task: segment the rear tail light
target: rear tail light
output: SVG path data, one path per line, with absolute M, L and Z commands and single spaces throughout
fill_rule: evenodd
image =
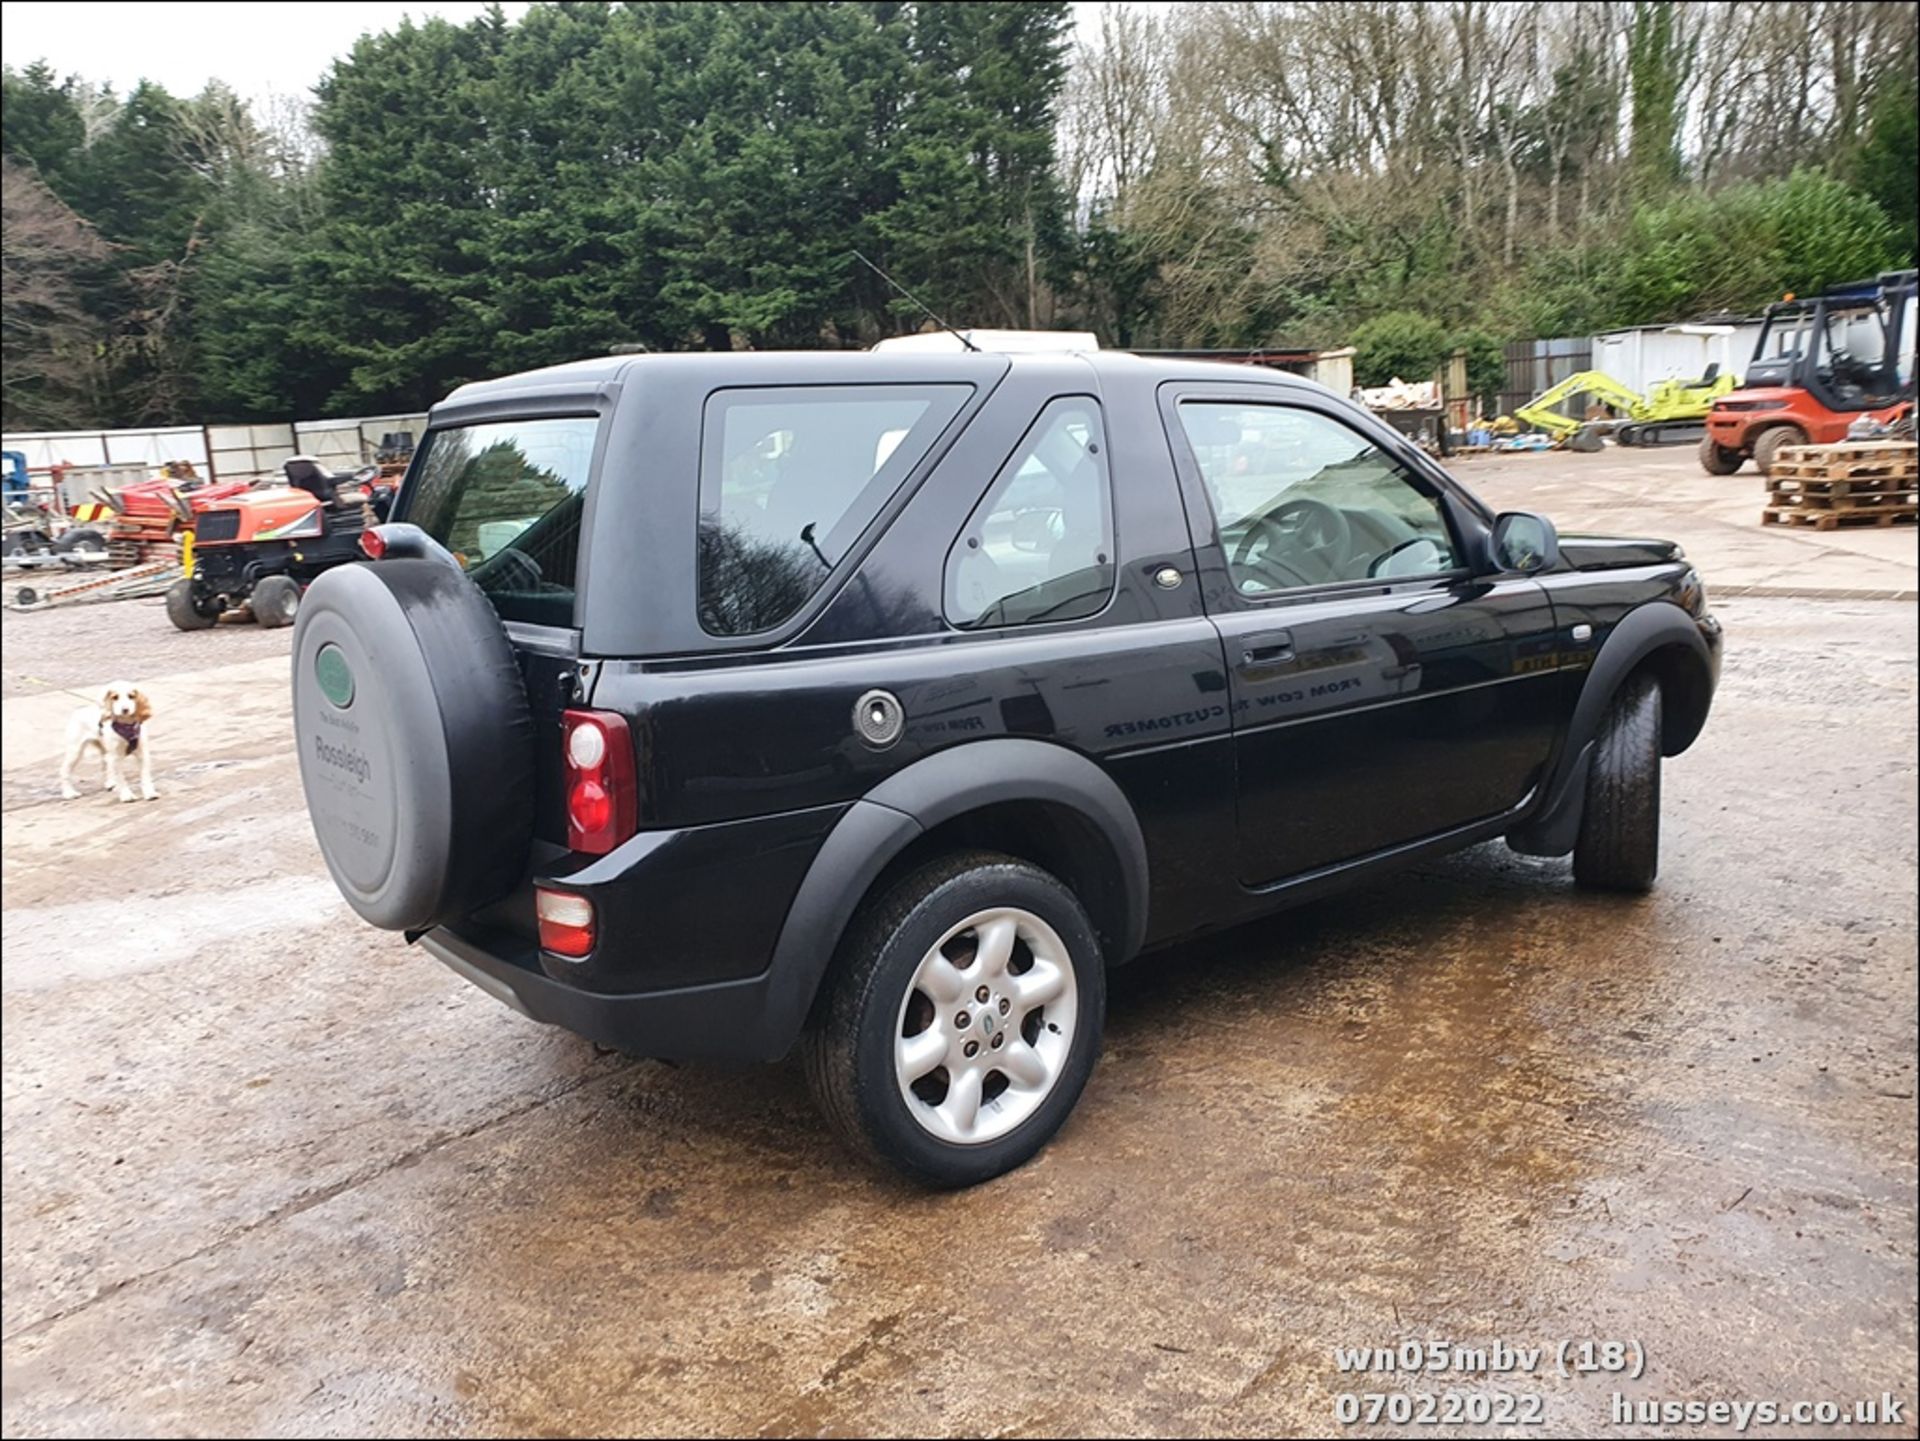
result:
M 360 547 L 369 558 L 377 561 L 384 556 L 387 546 L 386 538 L 377 527 L 364 530 L 359 543 Z
M 583 958 L 592 952 L 595 941 L 595 916 L 592 901 L 577 893 L 536 888 L 536 909 L 540 947 L 544 950 L 572 958 Z
M 637 828 L 637 780 L 634 754 L 627 722 L 615 713 L 568 709 L 563 716 L 563 738 L 566 772 L 566 802 L 569 848 L 580 853 L 605 854 L 632 836 Z

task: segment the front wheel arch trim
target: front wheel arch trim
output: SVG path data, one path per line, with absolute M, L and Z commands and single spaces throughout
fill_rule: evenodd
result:
M 1668 601 L 1651 601 L 1629 612 L 1608 634 L 1587 674 L 1553 772 L 1545 784 L 1546 800 L 1534 816 L 1508 836 L 1511 846 L 1527 855 L 1558 856 L 1569 854 L 1577 837 L 1594 743 L 1607 710 L 1629 677 L 1644 666 L 1654 666 L 1670 709 L 1663 726 L 1662 755 L 1673 756 L 1689 748 L 1703 726 L 1713 686 L 1713 661 L 1694 616 Z

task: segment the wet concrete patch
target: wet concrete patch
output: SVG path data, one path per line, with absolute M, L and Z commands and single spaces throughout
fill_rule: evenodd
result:
M 5 1033 L 5 1428 L 10 1436 L 115 1432 L 864 1434 L 879 1432 L 1278 1434 L 1330 1430 L 1341 1390 L 1415 1390 L 1410 1378 L 1342 1376 L 1332 1348 L 1427 1338 L 1527 1343 L 1633 1336 L 1651 1367 L 1625 1394 L 1681 1398 L 1915 1394 L 1915 625 L 1911 609 L 1742 599 L 1724 606 L 1731 646 L 1721 701 L 1700 747 L 1669 767 L 1662 881 L 1645 900 L 1578 893 L 1564 867 L 1488 846 L 1310 908 L 1150 958 L 1114 978 L 1107 1051 L 1075 1119 L 1035 1164 L 974 1192 L 930 1197 L 850 1166 L 812 1115 L 792 1066 L 733 1071 L 622 1061 L 518 1018 L 397 942 L 318 911 L 245 931 L 214 900 L 324 884 L 300 821 L 293 767 L 235 733 L 179 762 L 245 761 L 179 777 L 191 865 L 151 847 L 160 818 L 92 839 L 76 869 L 120 906 L 199 895 L 224 917 L 162 963 L 81 977 L 32 918 L 79 902 L 54 886 L 69 831 L 9 832 Z M 1606 1379 L 1549 1377 L 1473 1383 L 1541 1395 L 1545 1434 L 1587 1434 L 1606 1423 Z M 267 816 L 258 853 L 232 850 L 248 813 Z

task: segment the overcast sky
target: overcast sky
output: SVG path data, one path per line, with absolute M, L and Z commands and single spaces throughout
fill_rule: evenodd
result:
M 283 3 L 154 3 L 150 0 L 7 0 L 0 4 L 0 60 L 16 69 L 43 58 L 59 73 L 108 83 L 124 95 L 142 78 L 154 79 L 176 95 L 197 94 L 211 78 L 223 80 L 249 99 L 275 93 L 304 94 L 363 32 L 393 28 L 403 16 L 438 15 L 460 23 L 485 11 L 485 4 L 442 0 L 406 0 L 402 3 L 379 3 L 375 0 L 287 0 Z M 526 11 L 525 2 L 501 6 L 512 17 Z
M 109 83 L 123 95 L 142 78 L 154 79 L 176 95 L 197 94 L 210 79 L 221 79 L 250 100 L 274 94 L 304 95 L 338 55 L 344 54 L 363 32 L 393 28 L 403 16 L 437 15 L 460 23 L 482 13 L 486 4 L 441 0 L 282 0 L 278 3 L 197 3 L 185 0 L 5 0 L 0 5 L 0 60 L 17 69 L 43 58 L 59 73 Z M 1076 15 L 1084 24 L 1099 7 L 1095 4 L 1075 4 Z M 524 3 L 502 3 L 510 18 L 529 8 Z

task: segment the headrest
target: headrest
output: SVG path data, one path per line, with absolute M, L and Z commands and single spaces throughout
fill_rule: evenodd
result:
M 1194 410 L 1186 419 L 1187 430 L 1195 446 L 1210 447 L 1239 445 L 1243 437 L 1242 427 L 1234 414 L 1214 407 L 1202 407 Z

